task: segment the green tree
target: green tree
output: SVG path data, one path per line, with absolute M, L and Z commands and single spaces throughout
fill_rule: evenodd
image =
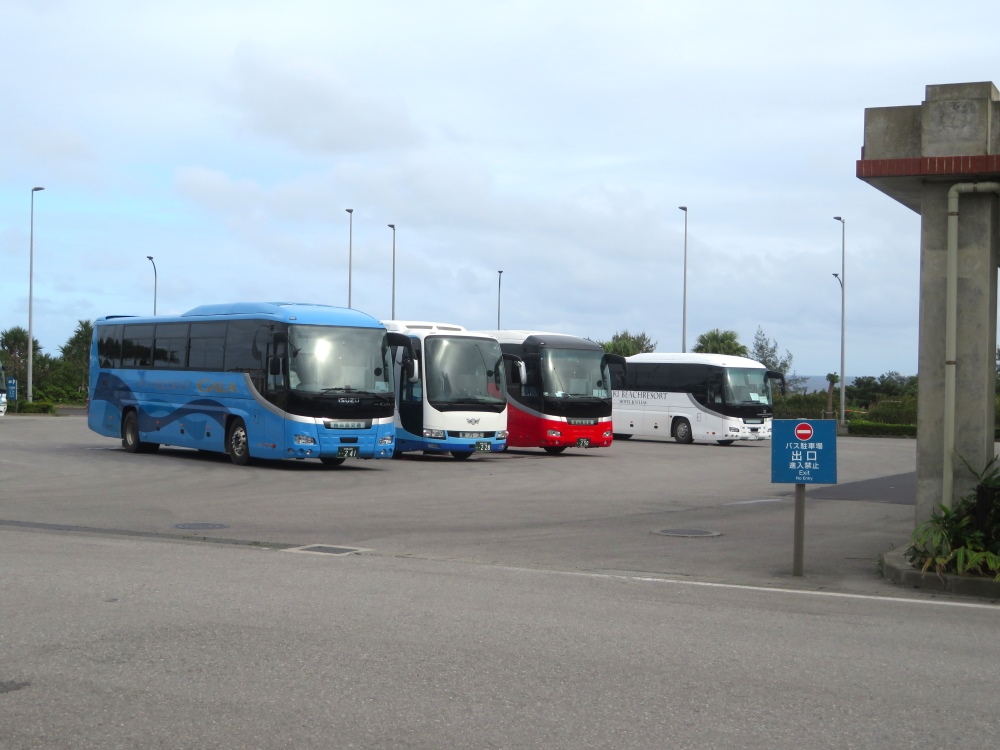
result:
M 778 355 L 778 342 L 768 338 L 760 325 L 755 334 L 753 345 L 750 351 L 749 357 L 754 360 L 763 364 L 770 370 L 778 371 L 787 375 L 791 367 L 793 356 L 787 349 L 783 357 Z
M 27 372 L 28 332 L 23 328 L 16 326 L 0 332 L 0 355 L 4 361 L 4 367 L 8 376 L 12 376 L 17 379 L 19 390 L 19 398 L 23 398 L 21 392 L 26 392 Z M 40 359 L 41 348 L 36 338 L 33 342 L 32 365 L 32 372 L 33 386 L 39 382 L 41 370 L 36 364 Z
M 93 334 L 93 325 L 90 321 L 79 320 L 78 325 L 73 335 L 60 349 L 62 360 L 61 374 L 66 386 L 76 392 L 78 398 L 87 391 L 89 384 L 89 366 L 90 352 Z
M 745 357 L 749 355 L 747 347 L 739 342 L 737 332 L 729 330 L 723 331 L 717 328 L 698 336 L 696 343 L 692 351 L 698 353 L 711 353 Z
M 631 335 L 627 329 L 620 332 L 615 333 L 609 341 L 602 341 L 596 342 L 608 353 L 618 354 L 622 356 L 630 356 L 640 353 L 650 353 L 656 350 L 657 342 L 653 341 L 643 332 Z

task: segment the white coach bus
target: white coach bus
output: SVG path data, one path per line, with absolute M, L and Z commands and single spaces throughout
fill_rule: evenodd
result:
M 613 428 L 615 438 L 627 439 L 633 436 L 674 438 L 678 442 L 713 441 L 726 446 L 737 441 L 770 440 L 773 402 L 772 380 L 778 380 L 784 393 L 784 375 L 748 358 L 714 354 L 695 354 L 646 353 L 627 357 L 627 371 L 616 368 L 613 377 Z
M 508 408 L 503 358 L 498 340 L 491 336 L 469 331 L 459 325 L 417 321 L 384 321 L 387 330 L 408 337 L 415 362 L 411 367 L 405 360 L 409 354 L 404 348 L 394 346 L 396 401 L 396 456 L 404 452 L 449 453 L 457 459 L 465 459 L 476 453 L 500 452 L 506 449 Z

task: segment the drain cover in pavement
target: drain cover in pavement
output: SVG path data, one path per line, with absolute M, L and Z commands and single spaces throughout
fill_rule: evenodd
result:
M 186 523 L 176 524 L 173 528 L 187 530 L 207 530 L 228 528 L 228 525 L 217 523 L 209 523 L 196 522 L 192 523 Z
M 678 537 L 710 537 L 721 536 L 721 532 L 697 529 L 664 529 L 653 533 L 660 535 Z

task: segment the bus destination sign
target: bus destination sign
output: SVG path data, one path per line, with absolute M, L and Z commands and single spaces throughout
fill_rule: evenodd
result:
M 772 483 L 819 484 L 837 484 L 836 425 L 835 420 L 772 420 Z

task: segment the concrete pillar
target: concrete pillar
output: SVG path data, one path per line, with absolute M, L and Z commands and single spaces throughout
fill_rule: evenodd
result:
M 957 319 L 955 445 L 952 498 L 944 498 L 944 418 L 948 192 L 953 184 L 1000 182 L 1000 95 L 992 82 L 927 86 L 925 100 L 920 106 L 866 109 L 864 158 L 857 163 L 858 177 L 921 214 L 920 293 L 918 379 L 917 489 L 915 523 L 922 523 L 941 502 L 949 503 L 972 490 L 976 480 L 964 462 L 980 471 L 994 455 L 994 408 L 998 253 L 999 199 L 994 193 L 962 194 L 959 199 L 958 276 L 958 315 Z

